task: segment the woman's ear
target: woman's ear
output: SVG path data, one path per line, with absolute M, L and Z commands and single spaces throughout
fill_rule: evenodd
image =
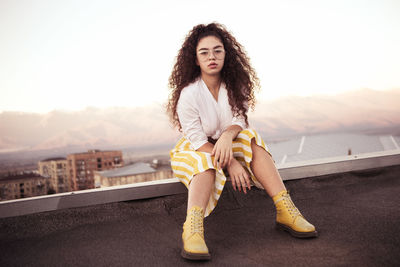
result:
M 197 57 L 196 58 L 195 62 L 198 67 L 199 65 L 199 63 Z

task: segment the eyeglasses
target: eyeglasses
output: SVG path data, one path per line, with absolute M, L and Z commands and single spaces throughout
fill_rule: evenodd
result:
M 225 50 L 223 49 L 217 49 L 213 50 L 202 50 L 197 53 L 197 55 L 200 61 L 205 61 L 209 59 L 211 54 L 212 55 L 217 59 L 220 60 L 224 58 L 225 54 Z

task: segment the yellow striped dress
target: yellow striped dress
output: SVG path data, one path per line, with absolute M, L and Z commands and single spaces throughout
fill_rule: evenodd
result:
M 226 177 L 222 169 L 213 164 L 213 158 L 210 153 L 195 151 L 189 140 L 183 136 L 177 143 L 175 147 L 170 152 L 171 164 L 174 175 L 188 188 L 191 180 L 196 174 L 203 172 L 209 169 L 216 169 L 216 174 L 215 185 L 212 192 L 207 206 L 205 212 L 205 216 L 208 216 L 216 206 L 226 182 Z M 246 129 L 241 131 L 233 142 L 233 156 L 249 171 L 252 180 L 257 187 L 262 188 L 261 184 L 256 179 L 251 170 L 250 165 L 252 158 L 251 140 L 254 138 L 257 145 L 261 146 L 269 153 L 270 153 L 261 137 L 255 130 L 250 129 Z

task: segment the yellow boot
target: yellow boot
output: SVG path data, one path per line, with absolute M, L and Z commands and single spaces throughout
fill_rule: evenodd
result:
M 317 237 L 318 233 L 313 225 L 308 222 L 302 215 L 294 204 L 291 199 L 288 191 L 284 190 L 273 197 L 273 200 L 276 207 L 277 212 L 276 223 L 277 229 L 287 231 L 293 236 L 298 238 L 302 238 Z
M 212 257 L 210 255 L 204 239 L 204 229 L 203 225 L 204 213 L 203 209 L 197 206 L 193 206 L 188 212 L 185 223 L 184 222 L 182 235 L 183 245 L 181 256 L 184 258 L 192 260 L 208 260 Z

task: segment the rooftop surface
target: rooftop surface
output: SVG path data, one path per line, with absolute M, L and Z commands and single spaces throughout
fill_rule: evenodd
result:
M 295 137 L 285 141 L 277 142 L 268 142 L 268 139 L 265 139 L 270 150 L 275 160 L 278 164 L 281 163 L 293 162 L 331 157 L 341 156 L 350 154 L 358 154 L 399 149 L 400 140 L 400 136 L 384 135 L 371 135 L 363 134 L 341 133 L 333 133 L 329 134 L 319 134 Z
M 205 221 L 205 232 L 207 244 L 213 257 L 209 262 L 190 262 L 180 258 L 181 233 L 185 215 L 187 197 L 185 193 L 162 197 L 58 210 L 0 219 L 0 266 L 180 266 L 193 265 L 228 266 L 400 266 L 400 165 L 386 167 L 338 173 L 304 179 L 284 181 L 291 193 L 292 199 L 306 218 L 316 226 L 321 236 L 315 239 L 296 239 L 283 232 L 276 231 L 274 227 L 275 210 L 271 199 L 261 190 L 254 188 L 246 195 L 233 191 L 231 185 L 227 183 L 217 207 Z

